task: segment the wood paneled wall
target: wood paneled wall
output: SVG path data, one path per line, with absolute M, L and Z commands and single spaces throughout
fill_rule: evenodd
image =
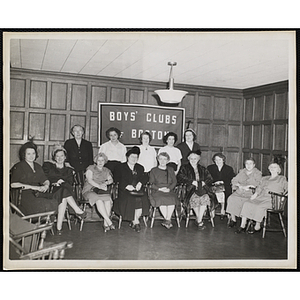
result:
M 286 81 L 244 90 L 243 133 L 243 159 L 251 155 L 256 159 L 256 164 L 263 173 L 263 175 L 268 175 L 268 165 L 275 156 L 281 155 L 286 158 L 288 154 L 288 81 Z M 288 173 L 287 168 L 288 164 L 286 159 L 282 172 L 286 177 Z
M 92 142 L 95 154 L 98 150 L 97 145 L 98 122 L 97 117 L 98 102 L 136 103 L 143 104 L 158 105 L 158 97 L 153 91 L 157 89 L 166 88 L 166 83 L 122 79 L 94 76 L 80 76 L 69 74 L 36 71 L 21 69 L 11 69 L 10 96 L 10 132 L 11 144 L 10 167 L 18 161 L 18 152 L 20 145 L 27 141 L 29 136 L 33 136 L 38 147 L 39 155 L 37 162 L 41 163 L 50 158 L 50 154 L 54 144 L 58 142 L 63 144 L 65 140 L 71 137 L 69 131 L 74 124 L 80 124 L 86 128 L 85 138 Z M 285 107 L 287 99 L 287 94 L 266 94 L 265 104 L 261 104 L 261 99 L 265 99 L 265 94 L 260 94 L 258 101 L 247 89 L 249 97 L 243 98 L 243 90 L 175 84 L 175 89 L 181 89 L 189 92 L 180 105 L 186 109 L 186 124 L 190 121 L 190 126 L 197 132 L 197 141 L 200 145 L 202 150 L 202 164 L 206 166 L 212 163 L 211 158 L 214 153 L 223 151 L 227 158 L 227 163 L 233 167 L 236 172 L 242 167 L 243 157 L 247 151 L 257 155 L 257 141 L 253 138 L 253 134 L 259 134 L 261 130 L 273 132 L 277 136 L 281 135 L 287 128 L 278 117 L 280 112 L 279 107 Z M 274 105 L 274 115 L 267 108 L 262 116 L 271 118 L 264 128 L 260 122 L 261 110 L 259 105 Z M 264 147 L 271 151 L 272 141 L 267 139 L 268 135 L 264 135 Z M 277 141 L 274 146 L 282 148 L 281 142 Z M 251 118 L 249 114 L 249 108 L 252 112 Z M 276 118 L 276 122 L 272 119 L 272 115 Z M 241 137 L 244 131 L 245 139 Z

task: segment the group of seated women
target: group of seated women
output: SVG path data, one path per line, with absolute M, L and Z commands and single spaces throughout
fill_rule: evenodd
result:
M 44 162 L 43 167 L 36 163 L 37 153 L 37 147 L 32 141 L 23 145 L 20 150 L 20 161 L 12 168 L 11 187 L 22 187 L 23 191 L 20 209 L 26 214 L 53 210 L 57 210 L 57 231 L 61 235 L 62 224 L 67 204 L 79 219 L 85 218 L 85 213 L 76 203 L 73 188 L 74 173 L 78 174 L 77 179 L 83 187 L 82 194 L 83 198 L 87 200 L 91 206 L 95 205 L 104 220 L 103 228 L 105 232 L 115 229 L 111 216 L 113 212 L 124 220 L 129 222 L 129 226 L 138 233 L 141 229 L 140 217 L 149 215 L 150 205 L 159 209 L 164 219 L 161 225 L 168 229 L 172 227 L 171 218 L 176 206 L 193 209 L 195 215 L 197 228 L 201 230 L 205 229 L 203 218 L 208 206 L 213 213 L 216 206 L 221 205 L 221 221 L 226 214 L 230 215 L 231 220 L 229 224 L 230 229 L 237 225 L 236 217 L 241 217 L 241 224 L 235 232 L 240 233 L 246 230 L 246 222 L 248 218 L 257 222 L 251 233 L 259 231 L 265 210 L 271 207 L 271 197 L 269 191 L 284 193 L 287 189 L 287 182 L 284 176 L 279 175 L 281 171 L 279 165 L 274 163 L 270 164 L 269 169 L 271 176 L 262 177 L 261 172 L 256 168 L 253 158 L 246 159 L 244 168 L 235 176 L 233 168 L 226 164 L 226 157 L 221 153 L 216 153 L 212 159 L 214 163 L 206 168 L 200 164 L 201 154 L 200 146 L 195 142 L 197 134 L 191 129 L 186 129 L 184 136 L 184 141 L 176 147 L 177 135 L 170 131 L 163 139 L 167 146 L 160 149 L 157 154 L 155 148 L 150 145 L 152 135 L 148 132 L 141 133 L 139 146 L 135 146 L 128 150 L 119 140 L 121 136 L 120 130 L 112 127 L 105 132 L 109 141 L 102 144 L 97 155 L 92 159 L 91 143 L 83 139 L 84 129 L 76 124 L 71 131 L 75 138 L 65 142 L 65 147 L 57 146 L 53 150 L 51 162 Z M 186 187 L 185 199 L 182 204 L 174 190 L 176 186 L 181 184 Z M 118 183 L 118 197 L 112 201 L 110 188 L 113 182 Z M 146 192 L 146 185 L 150 191 Z

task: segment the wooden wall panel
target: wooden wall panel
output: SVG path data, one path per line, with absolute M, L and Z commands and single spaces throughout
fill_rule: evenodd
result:
M 271 125 L 264 125 L 262 126 L 263 130 L 263 143 L 262 148 L 265 149 L 271 150 L 272 148 L 272 129 Z
M 11 112 L 10 115 L 10 138 L 13 139 L 23 139 L 24 131 L 24 112 Z
M 91 117 L 90 120 L 90 136 L 89 140 L 93 143 L 97 144 L 98 142 L 98 118 L 96 117 Z
M 65 110 L 66 109 L 67 101 L 67 84 L 63 83 L 58 83 L 54 82 L 56 83 L 52 83 L 51 88 L 51 103 L 50 105 L 51 109 Z
M 106 102 L 107 88 L 105 87 L 96 86 L 92 86 L 92 90 L 91 105 L 91 111 L 93 112 L 97 112 L 98 110 L 98 102 Z
M 225 125 L 214 125 L 213 123 L 212 127 L 212 131 L 211 144 L 213 147 L 223 147 L 225 146 L 225 142 L 226 138 L 225 136 L 226 132 Z
M 16 144 L 11 144 L 10 147 L 10 167 L 8 168 L 11 168 L 15 163 L 19 162 L 19 154 L 20 146 L 22 145 Z
M 31 81 L 30 98 L 30 107 L 35 108 L 46 108 L 46 93 L 47 83 L 42 81 L 33 81 L 35 80 Z
M 211 152 L 209 151 L 202 151 L 201 149 L 201 155 L 200 164 L 205 167 L 206 167 L 211 164 L 212 164 L 212 162 L 211 157 L 212 159 Z
M 77 111 L 86 111 L 87 95 L 87 86 L 83 85 L 72 84 L 72 96 L 71 109 Z
M 272 120 L 274 115 L 274 102 L 273 95 L 266 95 L 265 98 L 264 116 L 264 120 Z
M 225 120 L 226 118 L 226 111 L 227 103 L 226 98 L 223 98 L 215 97 L 214 100 L 213 118 L 215 120 Z
M 51 114 L 50 117 L 50 136 L 49 140 L 51 141 L 60 142 L 64 142 L 65 140 L 65 131 L 66 121 L 66 117 L 65 115 Z
M 239 148 L 240 146 L 240 126 L 230 125 L 228 127 L 228 147 L 234 147 Z
M 132 90 L 131 88 L 130 93 L 130 103 L 136 103 L 141 104 L 143 103 L 144 95 L 144 91 L 142 90 Z
M 279 93 L 275 94 L 275 119 L 287 119 L 288 115 L 287 113 L 288 111 L 287 98 L 287 94 L 285 93 Z
M 229 99 L 229 119 L 233 121 L 241 121 L 242 115 L 242 101 L 239 99 Z
M 239 158 L 239 153 L 237 152 L 227 152 L 226 155 L 226 164 L 227 164 L 233 168 L 235 173 L 237 174 L 238 170 L 241 168 Z
M 210 124 L 198 124 L 197 129 L 197 141 L 200 145 L 201 146 L 210 146 Z
M 45 155 L 44 154 L 45 146 L 43 145 L 37 145 L 38 159 L 37 157 L 36 162 L 40 164 L 41 165 L 43 164 Z
M 254 119 L 255 121 L 259 121 L 263 120 L 263 113 L 264 101 L 264 97 L 262 96 L 258 97 L 256 97 L 254 103 Z
M 26 81 L 23 79 L 11 79 L 10 84 L 10 103 L 11 107 L 25 107 L 25 91 Z
M 243 147 L 246 148 L 250 149 L 251 148 L 252 136 L 252 126 L 250 125 L 245 125 L 243 129 Z
M 256 149 L 261 149 L 261 125 L 254 125 L 253 128 L 253 148 Z
M 273 160 L 276 155 L 281 155 L 287 159 L 288 151 L 288 137 L 287 133 L 288 121 L 288 81 L 276 83 L 244 90 L 244 95 L 245 103 L 244 112 L 245 118 L 243 122 L 245 132 L 246 127 L 252 126 L 253 132 L 250 142 L 244 143 L 243 152 L 249 152 L 259 157 L 260 163 L 259 167 L 265 175 L 269 174 L 267 167 L 269 163 Z M 251 121 L 249 115 L 247 118 L 247 110 L 249 110 L 251 105 L 247 105 L 248 100 L 245 99 L 255 99 L 253 105 L 254 117 Z M 286 163 L 283 167 L 283 174 L 287 177 L 287 166 Z
M 181 107 L 185 108 L 185 114 L 186 118 L 193 118 L 194 116 L 195 100 L 195 96 L 193 95 L 186 95 L 183 100 L 181 106 Z
M 199 97 L 198 110 L 198 118 L 205 119 L 211 119 L 211 110 L 212 100 L 210 96 L 201 96 Z
M 28 132 L 29 136 L 34 137 L 34 140 L 43 141 L 45 138 L 45 121 L 46 115 L 43 113 L 29 113 L 29 128 Z
M 245 121 L 252 121 L 253 115 L 254 100 L 251 98 L 249 99 L 245 99 L 245 110 L 244 108 Z
M 112 88 L 111 91 L 111 102 L 116 102 L 121 103 L 125 102 L 126 90 L 123 88 Z
M 286 151 L 285 150 L 285 134 L 286 130 L 285 129 L 285 125 L 283 124 L 275 124 L 274 127 L 274 150 Z

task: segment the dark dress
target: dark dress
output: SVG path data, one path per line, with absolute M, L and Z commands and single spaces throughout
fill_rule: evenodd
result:
M 75 138 L 67 140 L 64 144 L 64 148 L 66 149 L 67 153 L 67 157 L 66 162 L 69 162 L 71 166 L 75 169 L 75 172 L 77 173 L 77 177 L 78 181 L 81 183 L 82 187 L 84 183 L 84 175 L 83 175 L 86 170 L 88 166 L 93 164 L 93 150 L 91 142 L 88 141 L 84 139 L 81 140 L 81 143 L 79 147 L 75 139 Z
M 199 179 L 198 184 L 198 188 L 196 191 L 196 187 L 191 183 L 196 179 L 196 175 L 194 170 L 191 164 L 189 162 L 188 164 L 182 165 L 177 175 L 177 179 L 178 183 L 185 184 L 186 184 L 186 190 L 187 190 L 184 204 L 187 206 L 188 203 L 194 192 L 195 192 L 200 196 L 207 194 L 210 196 L 212 195 L 211 190 L 211 184 L 213 181 L 213 179 L 209 171 L 204 167 L 199 164 L 198 164 L 197 168 L 198 168 Z M 213 210 L 214 206 L 214 202 L 211 201 L 211 207 Z M 203 187 L 201 181 L 205 181 L 205 185 Z
M 39 193 L 39 196 L 37 197 L 33 194 L 34 190 L 23 190 L 21 200 L 20 210 L 26 215 L 50 211 L 56 211 L 58 206 L 58 201 L 54 198 L 50 199 L 49 193 Z M 21 161 L 13 166 L 11 173 L 11 183 L 15 183 L 17 182 L 30 185 L 37 186 L 41 186 L 47 179 L 41 166 L 34 162 L 34 172 L 33 170 L 26 161 Z
M 228 197 L 232 194 L 232 191 L 231 182 L 235 174 L 232 167 L 225 164 L 223 166 L 220 172 L 216 164 L 212 164 L 207 167 L 208 171 L 209 171 L 213 178 L 213 182 L 219 181 L 223 181 L 224 182 L 225 192 L 225 210 L 227 206 L 227 201 Z
M 65 166 L 62 168 L 57 168 L 55 163 L 49 162 L 44 162 L 43 167 L 44 172 L 50 182 L 51 185 L 57 182 L 60 179 L 64 179 L 62 180 L 66 181 L 59 186 L 53 186 L 52 189 L 53 197 L 57 199 L 59 204 L 63 200 L 61 199 L 66 198 L 72 196 L 75 200 L 76 198 L 75 194 L 73 191 L 73 187 L 74 177 L 73 173 L 74 171 L 72 168 Z
M 173 168 L 169 167 L 165 170 L 159 168 L 159 167 L 155 167 L 150 171 L 149 182 L 152 184 L 151 187 L 152 192 L 149 198 L 150 202 L 153 207 L 163 206 L 176 205 L 180 204 L 177 194 L 173 190 L 177 183 L 175 173 Z M 170 189 L 170 192 L 167 193 L 157 190 L 162 187 L 166 187 Z
M 181 164 L 182 165 L 188 164 L 189 162 L 187 158 L 188 154 L 192 151 L 201 150 L 199 144 L 195 142 L 193 144 L 192 150 L 190 149 L 186 143 L 187 142 L 183 142 L 174 147 L 176 147 L 180 150 L 182 155 Z
M 144 186 L 147 182 L 148 178 L 144 171 L 144 167 L 137 163 L 135 164 L 134 169 L 134 173 L 128 166 L 127 162 L 118 165 L 115 174 L 114 181 L 119 183 L 118 190 L 118 198 L 114 201 L 113 206 L 113 210 L 117 215 L 121 215 L 123 219 L 130 221 L 134 220 L 135 209 L 142 208 L 142 215 L 148 215 L 150 206 L 148 198 L 146 194 L 140 197 L 130 195 L 129 191 L 124 188 L 128 185 L 136 186 L 137 182 L 141 182 Z M 143 190 L 143 187 L 140 189 Z

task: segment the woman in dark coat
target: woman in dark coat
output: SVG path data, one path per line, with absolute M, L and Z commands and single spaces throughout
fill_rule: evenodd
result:
M 26 215 L 57 210 L 59 200 L 50 198 L 48 193 L 46 193 L 49 189 L 50 183 L 45 174 L 41 166 L 37 163 L 35 161 L 38 156 L 37 151 L 37 146 L 31 141 L 30 141 L 21 146 L 19 153 L 20 162 L 14 165 L 11 171 L 11 188 L 22 188 L 20 210 Z
M 81 219 L 85 217 L 86 213 L 81 210 L 77 205 L 75 201 L 75 195 L 73 191 L 73 182 L 74 180 L 73 169 L 65 165 L 66 156 L 67 152 L 61 145 L 57 145 L 52 152 L 52 158 L 53 162 L 44 162 L 43 167 L 44 172 L 50 182 L 51 188 L 51 192 L 54 198 L 56 198 L 59 204 L 58 207 L 57 228 L 57 232 L 60 236 L 61 233 L 63 220 L 67 205 L 69 204 L 74 211 L 77 217 Z
M 199 164 L 201 156 L 201 150 L 191 151 L 187 157 L 189 162 L 188 164 L 182 165 L 177 175 L 177 179 L 178 183 L 186 184 L 187 194 L 186 193 L 185 206 L 191 205 L 190 206 L 194 211 L 196 215 L 197 219 L 197 223 L 198 229 L 204 229 L 203 216 L 208 204 L 211 205 L 210 196 L 210 187 L 213 180 L 212 176 L 207 169 Z
M 127 162 L 119 164 L 116 168 L 115 172 L 114 181 L 119 183 L 118 190 L 118 198 L 114 202 L 113 209 L 116 214 L 122 216 L 123 220 L 131 221 L 130 225 L 136 232 L 140 232 L 140 228 L 139 218 L 143 215 L 149 215 L 149 207 L 150 207 L 148 198 L 146 194 L 142 193 L 143 187 L 147 182 L 148 178 L 144 171 L 144 167 L 137 163 L 140 152 L 140 150 L 138 147 L 134 147 L 126 153 Z M 139 195 L 140 191 L 143 195 Z
M 207 168 L 213 178 L 213 184 L 217 185 L 222 184 L 224 184 L 225 191 L 219 194 L 221 195 L 219 198 L 218 192 L 216 196 L 218 200 L 221 204 L 221 219 L 224 219 L 225 215 L 225 210 L 227 206 L 227 201 L 228 197 L 232 194 L 232 189 L 231 182 L 235 174 L 232 167 L 225 164 L 226 160 L 226 156 L 221 153 L 216 153 L 212 158 L 212 162 L 213 160 L 214 164 L 208 166 Z M 225 198 L 224 196 L 222 197 L 225 193 Z
M 189 162 L 187 158 L 189 153 L 192 151 L 194 151 L 201 150 L 199 144 L 195 142 L 197 137 L 196 134 L 193 129 L 189 128 L 185 131 L 184 136 L 184 141 L 177 145 L 176 147 L 181 151 L 182 157 L 181 161 L 181 165 L 188 164 Z
M 93 165 L 93 150 L 91 142 L 87 141 L 88 140 L 83 139 L 84 132 L 84 128 L 80 125 L 75 125 L 71 128 L 70 132 L 74 138 L 68 140 L 64 143 L 64 147 L 67 152 L 67 160 L 70 164 L 75 170 L 77 177 L 78 182 L 83 186 L 84 182 L 84 173 L 89 165 Z

